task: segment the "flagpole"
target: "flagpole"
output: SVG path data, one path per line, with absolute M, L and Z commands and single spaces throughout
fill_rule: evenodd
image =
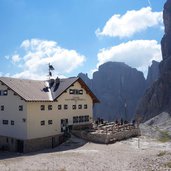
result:
M 54 68 L 49 62 L 49 66 L 47 67 L 49 67 L 48 72 L 49 70 L 48 77 L 49 75 L 49 79 L 50 81 L 50 77 L 52 77 L 52 75 L 51 71 L 55 70 L 54 69 Z
M 49 79 L 50 81 L 50 62 L 48 68 L 48 73 Z

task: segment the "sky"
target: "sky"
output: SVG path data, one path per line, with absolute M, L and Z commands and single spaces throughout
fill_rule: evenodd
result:
M 88 77 L 92 77 L 94 71 L 98 70 L 99 66 L 108 61 L 120 62 L 124 62 L 128 65 L 138 70 L 143 72 L 146 77 L 148 68 L 151 64 L 152 60 L 161 61 L 162 57 L 161 52 L 160 42 L 164 32 L 162 13 L 165 0 L 35 0 L 0 0 L 0 61 L 0 76 L 4 76 L 31 79 L 48 79 L 48 63 L 52 64 L 55 69 L 53 72 L 53 77 L 68 77 L 77 76 L 79 72 L 88 73 Z

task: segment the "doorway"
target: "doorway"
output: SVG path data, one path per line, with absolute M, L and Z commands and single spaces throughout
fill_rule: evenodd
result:
M 17 140 L 17 152 L 22 153 L 24 152 L 24 141 L 22 140 Z

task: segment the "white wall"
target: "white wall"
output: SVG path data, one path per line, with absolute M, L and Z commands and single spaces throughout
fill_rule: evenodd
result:
M 89 115 L 91 119 L 92 117 L 92 108 L 93 103 L 91 98 L 88 94 L 87 95 L 85 90 L 83 90 L 83 95 L 73 95 L 69 94 L 69 89 L 58 98 L 57 102 L 29 102 L 27 105 L 27 110 L 28 114 L 27 121 L 28 139 L 43 137 L 59 134 L 61 133 L 61 119 L 63 119 L 67 118 L 69 121 L 69 125 L 73 125 L 73 116 L 80 116 Z M 82 89 L 80 84 L 77 81 L 74 85 L 69 88 L 76 89 Z M 87 104 L 88 108 L 86 109 L 78 109 L 79 104 L 83 104 L 81 105 Z M 45 111 L 41 111 L 40 109 L 40 105 L 45 105 Z M 45 125 L 41 126 L 40 123 L 41 120 L 45 120 Z M 72 109 L 72 105 L 73 105 L 75 104 L 77 105 L 77 109 L 75 110 Z M 52 125 L 48 125 L 48 120 L 53 120 L 53 124 Z M 64 104 L 68 104 L 68 109 L 64 111 Z M 52 105 L 53 107 L 51 111 L 48 110 L 48 105 Z M 81 99 L 76 101 L 72 100 L 74 97 L 78 97 Z M 62 106 L 62 110 L 58 110 L 58 105 L 61 104 Z
M 69 89 L 60 96 L 56 102 L 26 102 L 19 97 L 18 95 L 14 95 L 14 93 L 12 90 L 8 90 L 8 96 L 0 96 L 0 108 L 3 104 L 5 108 L 4 112 L 0 110 L 0 135 L 12 137 L 20 139 L 26 139 L 39 138 L 59 134 L 61 133 L 61 119 L 68 119 L 69 123 L 67 124 L 72 125 L 73 123 L 73 116 L 82 116 L 89 115 L 89 117 L 92 118 L 93 104 L 91 97 L 87 94 L 85 90 L 83 90 L 83 95 L 73 95 L 69 94 Z M 77 81 L 74 85 L 69 88 L 76 89 L 82 89 L 80 84 Z M 5 90 L 8 88 L 0 83 L 0 90 Z M 8 125 L 3 125 L 1 120 L 8 120 Z M 45 110 L 41 112 L 40 107 L 41 105 L 45 105 Z M 19 105 L 23 105 L 23 111 L 18 110 Z M 78 104 L 82 104 L 83 108 L 78 110 Z M 48 120 L 52 120 L 53 124 L 48 126 Z M 72 105 L 75 105 L 76 103 L 77 109 L 75 110 L 72 109 Z M 48 105 L 53 105 L 52 110 L 48 110 Z M 64 104 L 68 104 L 68 108 L 66 111 L 64 108 Z M 41 126 L 40 122 L 43 120 L 45 121 L 45 125 Z M 63 109 L 58 110 L 58 105 L 61 104 Z M 84 104 L 87 104 L 88 108 L 84 110 Z M 13 125 L 11 125 L 11 119 L 16 123 Z M 73 100 L 75 97 L 80 99 L 76 100 Z M 23 119 L 26 119 L 26 122 L 23 122 Z M 79 124 L 84 124 L 83 122 Z M 90 122 L 93 120 L 91 119 Z
M 27 112 L 26 106 L 26 102 L 23 100 L 18 96 L 14 95 L 14 93 L 12 90 L 8 90 L 8 95 L 6 96 L 0 96 L 0 135 L 4 136 L 8 136 L 13 137 L 20 139 L 26 139 L 27 135 L 26 126 L 27 123 L 22 121 L 24 117 L 27 120 L 26 110 Z M 0 90 L 7 90 L 7 88 L 6 86 L 1 84 L 1 81 L 0 84 Z M 8 120 L 8 125 L 3 125 L 2 120 Z M 23 111 L 19 111 L 18 107 L 20 106 L 18 105 L 23 105 Z M 4 111 L 1 111 L 1 105 L 4 105 Z M 15 121 L 14 122 L 14 125 L 11 125 L 11 120 Z

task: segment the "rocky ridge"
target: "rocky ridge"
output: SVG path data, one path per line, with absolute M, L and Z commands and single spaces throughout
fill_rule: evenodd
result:
M 86 74 L 80 73 L 78 76 L 82 78 L 93 91 L 99 99 L 100 103 L 95 105 L 94 108 L 94 114 L 95 118 L 100 117 L 110 121 L 117 119 L 121 119 L 121 117 L 124 119 L 130 120 L 134 118 L 135 109 L 135 105 L 136 107 L 138 101 L 143 94 L 145 89 L 145 79 L 142 72 L 138 71 L 134 68 L 132 68 L 124 63 L 120 62 L 108 62 L 98 67 L 100 68 L 95 72 L 92 79 L 89 79 Z
M 148 71 L 148 73 L 146 81 L 146 87 L 149 88 L 154 82 L 155 80 L 156 82 L 159 76 L 159 62 L 153 60 L 152 63 L 152 64 L 153 65 L 149 66 Z
M 166 112 L 171 113 L 171 63 L 171 0 L 167 0 L 167 1 L 164 6 L 163 17 L 164 24 L 165 28 L 165 33 L 161 41 L 162 58 L 163 58 L 159 65 L 159 79 L 146 91 L 137 108 L 136 112 L 137 114 L 142 116 L 143 120 L 147 120 L 157 115 L 162 112 Z
M 147 80 L 144 79 L 143 73 L 121 62 L 109 62 L 104 64 L 99 67 L 98 71 L 95 72 L 92 79 L 89 79 L 88 75 L 81 72 L 78 76 L 84 80 L 89 87 L 96 95 L 100 100 L 101 103 L 95 105 L 94 110 L 94 114 L 95 118 L 100 117 L 110 121 L 114 119 L 120 119 L 121 117 L 125 119 L 130 120 L 134 118 L 136 106 L 137 105 L 145 90 L 148 87 L 158 78 L 158 74 L 159 68 L 158 70 L 159 63 L 154 60 L 149 68 L 148 73 Z

